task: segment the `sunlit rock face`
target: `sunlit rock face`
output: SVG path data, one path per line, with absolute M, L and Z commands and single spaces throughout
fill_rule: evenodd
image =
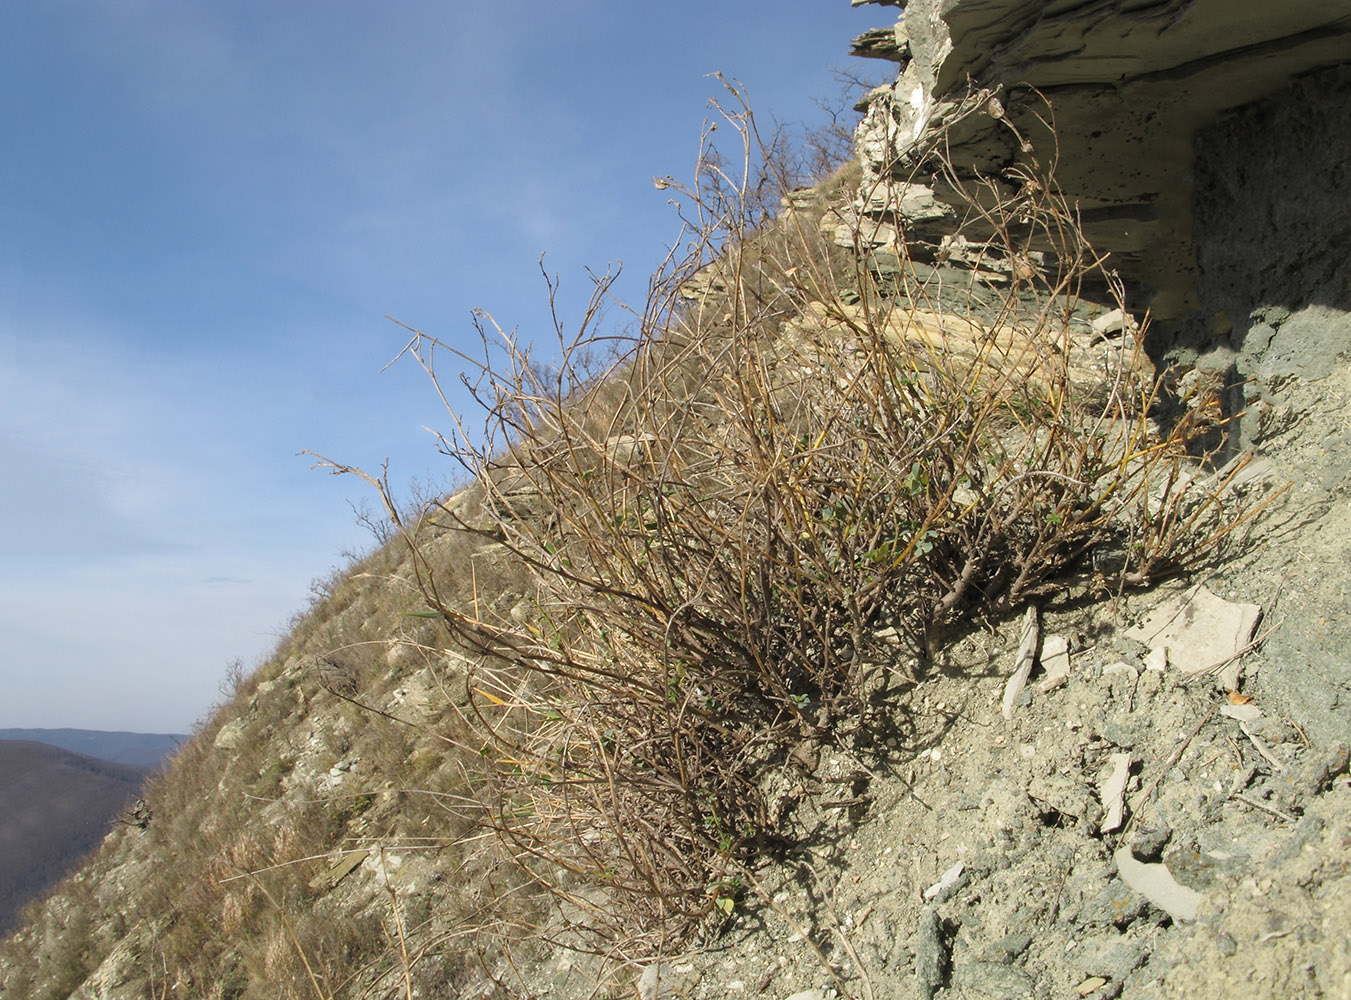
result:
M 902 64 L 898 80 L 873 94 L 859 134 L 861 154 L 874 179 L 921 181 L 942 200 L 951 192 L 928 154 L 930 140 L 956 117 L 962 120 L 945 135 L 946 155 L 956 178 L 994 177 L 1028 155 L 1055 161 L 1058 184 L 1078 207 L 1093 245 L 1108 252 L 1135 292 L 1133 305 L 1171 323 L 1175 339 L 1184 327 L 1204 327 L 1220 338 L 1251 325 L 1244 311 L 1265 304 L 1235 300 L 1251 293 L 1252 255 L 1234 251 L 1232 244 L 1269 239 L 1272 227 L 1283 229 L 1283 246 L 1301 214 L 1278 207 L 1293 198 L 1302 199 L 1316 238 L 1346 246 L 1348 75 L 1337 67 L 1351 63 L 1351 0 L 948 0 L 913 0 L 905 4 L 893 40 L 872 31 L 855 50 Z M 1344 264 L 1341 273 L 1300 278 L 1333 307 L 1347 309 Z M 961 115 L 969 82 L 994 94 L 974 112 Z M 1233 224 L 1234 213 L 1265 212 L 1267 221 L 1250 229 Z M 1282 259 L 1304 268 L 1314 255 L 1289 248 Z

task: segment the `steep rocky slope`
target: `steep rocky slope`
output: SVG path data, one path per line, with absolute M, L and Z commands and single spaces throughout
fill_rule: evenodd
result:
M 1184 326 L 1151 335 L 1082 245 L 1045 172 L 1015 163 L 958 209 L 927 179 L 960 177 L 960 156 L 920 178 L 863 132 L 863 166 L 786 197 L 771 223 L 745 189 L 706 174 L 694 201 L 728 226 L 697 231 L 691 266 L 664 274 L 645 320 L 649 347 L 597 382 L 584 365 L 542 373 L 523 357 L 479 381 L 500 446 L 444 442 L 479 478 L 451 499 L 397 514 L 407 533 L 334 579 L 265 666 L 204 721 L 130 826 L 123 827 L 0 948 L 0 992 L 6 997 L 766 997 L 1351 996 L 1347 727 L 1346 614 L 1351 366 L 1333 288 L 1346 264 L 1302 253 L 1270 291 L 1232 277 L 1255 266 L 1251 254 L 1227 270 L 1232 308 L 1272 331 L 1217 344 Z M 1201 582 L 1226 605 L 1183 604 L 1171 617 L 1192 626 L 1256 605 L 1214 648 L 1194 631 L 1159 633 L 1149 615 Z M 1217 149 L 1268 113 L 1258 104 L 1211 125 Z M 1114 5 L 1022 5 L 1037 24 Z M 1238 392 L 1252 412 L 1225 423 L 1233 373 L 1258 377 Z M 1219 463 L 1251 446 L 1258 456 L 1213 472 L 1184 455 L 1186 443 Z M 960 149 L 964 116 L 931 149 Z M 1311 303 L 1330 310 L 1327 324 L 1295 321 Z M 1283 95 L 1278 108 L 1302 122 L 1300 98 Z M 409 350 L 431 367 L 428 341 L 414 336 Z M 1156 365 L 1172 394 L 1150 393 Z M 1122 31 L 1153 15 L 1123 14 Z
M 1339 654 L 1324 643 L 1345 599 L 1315 606 L 1304 591 L 1325 585 L 1305 567 L 1338 565 L 1330 586 L 1345 587 L 1351 465 L 1323 444 L 1346 433 L 1351 367 L 1344 357 L 1327 379 L 1288 384 L 1280 399 L 1290 423 L 1265 443 L 1268 460 L 1301 485 L 1259 531 L 1247 555 L 1206 572 L 1204 586 L 1232 600 L 1260 603 L 1270 635 L 1258 653 L 1244 657 L 1246 705 L 1238 706 L 1209 676 L 1149 668 L 1148 648 L 1128 628 L 1187 587 L 1181 583 L 1107 602 L 1064 595 L 1043 607 L 1043 632 L 1068 640 L 1070 674 L 1055 687 L 1039 669 L 1009 720 L 1000 709 L 1020 638 L 1019 620 L 985 621 L 946 650 L 941 668 L 914 682 L 912 661 L 897 652 L 886 729 L 848 745 L 804 747 L 779 788 L 803 840 L 790 861 L 758 871 L 741 910 L 696 950 L 667 959 L 661 974 L 675 997 L 964 997 L 1351 997 L 1351 834 L 1348 729 L 1319 739 L 1309 725 L 1327 706 L 1281 695 L 1283 673 L 1303 664 L 1270 640 L 1287 630 L 1331 659 Z M 1125 762 L 1124 819 L 1112 826 L 1108 781 Z M 1166 871 L 1183 891 L 1150 895 L 1143 882 Z M 1343 687 L 1349 675 L 1344 661 L 1323 679 Z M 552 996 L 568 975 L 555 973 L 538 994 Z

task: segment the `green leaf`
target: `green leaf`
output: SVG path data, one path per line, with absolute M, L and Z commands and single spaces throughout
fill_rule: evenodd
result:
M 902 485 L 911 496 L 917 495 L 925 490 L 928 485 L 928 473 L 919 461 L 914 461 L 910 470 Z

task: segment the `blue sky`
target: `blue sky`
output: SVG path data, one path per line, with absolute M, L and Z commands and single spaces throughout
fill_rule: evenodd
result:
M 586 272 L 622 259 L 633 297 L 679 228 L 652 176 L 690 177 L 717 70 L 744 81 L 760 116 L 819 122 L 814 100 L 836 94 L 835 68 L 881 77 L 884 64 L 848 63 L 851 37 L 892 20 L 894 11 L 836 0 L 714 0 L 667 4 L 621 0 L 396 0 L 9 0 L 0 7 L 0 657 L 0 726 L 184 731 L 209 708 L 231 659 L 257 665 L 307 598 L 310 581 L 370 542 L 349 506 L 368 497 L 359 483 L 310 470 L 303 448 L 374 469 L 388 457 L 392 482 L 437 481 L 449 473 L 423 426 L 446 427 L 424 377 L 409 363 L 380 372 L 406 339 L 386 314 L 453 342 L 471 343 L 470 310 L 482 306 L 527 335 L 547 328 L 539 254 L 562 280 L 564 317 L 588 292 Z

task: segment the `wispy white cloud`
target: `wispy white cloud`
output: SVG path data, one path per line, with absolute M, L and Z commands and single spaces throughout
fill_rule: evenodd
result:
M 7 489 L 0 493 L 0 633 L 6 637 L 0 658 L 5 724 L 106 727 L 135 728 L 184 728 L 210 703 L 225 663 L 237 656 L 251 662 L 270 648 L 289 611 L 303 604 L 307 581 L 330 561 L 335 539 L 351 530 L 346 509 L 289 498 L 259 470 L 245 467 L 249 443 L 232 437 L 213 399 L 194 399 L 191 372 L 169 359 L 132 354 L 120 359 L 86 343 L 66 341 L 60 351 L 41 349 L 45 336 L 24 343 L 5 330 L 0 342 L 0 468 L 5 468 Z

